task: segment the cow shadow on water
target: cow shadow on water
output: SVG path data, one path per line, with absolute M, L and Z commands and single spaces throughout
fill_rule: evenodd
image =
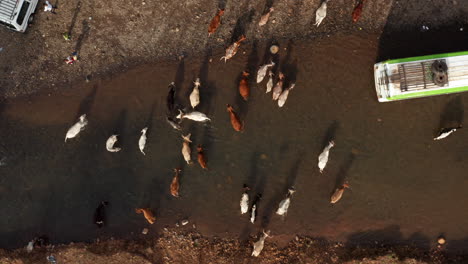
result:
M 262 60 L 260 64 L 262 65 L 273 62 L 276 64 L 272 67 L 271 71 L 276 74 L 279 68 L 280 61 L 280 57 L 279 52 L 274 54 L 272 53 L 271 53 L 270 49 L 272 45 L 277 45 L 280 49 L 280 45 L 279 43 L 276 39 L 272 38 L 270 40 L 269 39 L 265 48 Z
M 252 201 L 254 194 L 258 191 L 256 187 L 257 181 L 258 175 L 259 177 L 258 168 L 258 162 L 260 161 L 260 157 L 261 153 L 256 150 L 252 153 L 250 161 L 250 172 L 246 180 L 245 185 L 251 189 L 247 192 L 249 195 L 250 200 Z M 246 223 L 246 224 L 240 235 L 240 240 L 245 243 L 249 238 L 249 237 L 251 230 L 250 225 L 250 221 Z M 260 191 L 262 191 L 263 187 L 261 186 L 259 187 Z M 264 179 L 260 179 L 262 180 L 264 185 Z M 239 186 L 239 190 L 241 190 L 241 186 Z M 246 214 L 250 214 L 250 212 L 249 210 L 249 212 Z M 262 174 L 262 178 L 264 177 Z
M 203 61 L 198 74 L 201 83 L 200 94 L 200 103 L 197 108 L 202 112 L 206 114 L 210 117 L 213 112 L 213 108 L 217 94 L 217 90 L 214 82 L 209 81 L 208 77 L 209 69 L 209 61 L 212 54 L 211 49 L 207 49 L 204 56 Z M 211 148 L 214 141 L 213 140 L 214 136 L 213 133 L 212 120 L 202 126 L 198 126 L 198 132 L 201 130 L 201 138 L 199 142 L 206 151 L 204 153 L 208 163 L 210 159 Z
M 285 181 L 285 185 L 283 187 L 280 192 L 276 193 L 274 196 L 264 208 L 261 220 L 261 226 L 265 231 L 269 225 L 274 212 L 278 209 L 278 206 L 281 201 L 287 197 L 289 189 L 293 188 L 295 184 L 297 177 L 300 165 L 302 161 L 303 151 L 297 155 L 297 157 L 292 164 L 288 174 Z
M 339 126 L 339 121 L 335 120 L 334 120 L 330 126 L 327 129 L 325 133 L 325 135 L 319 150 L 318 151 L 318 155 L 322 152 L 324 148 L 328 145 L 330 141 L 332 141 L 336 140 L 336 136 Z
M 88 93 L 82 101 L 81 101 L 74 119 L 78 119 L 81 115 L 86 114 L 88 119 L 91 114 L 91 110 L 94 104 L 95 100 L 98 90 L 98 86 L 96 85 L 95 84 L 89 94 Z
M 340 168 L 336 177 L 335 181 L 334 188 L 330 194 L 330 197 L 334 193 L 336 189 L 337 189 L 344 185 L 343 184 L 347 182 L 346 178 L 347 180 L 348 173 L 351 167 L 355 160 L 355 154 L 351 153 L 350 152 L 344 163 Z
M 247 63 L 244 70 L 250 74 L 247 78 L 247 82 L 250 90 L 250 94 L 248 99 L 246 101 L 240 94 L 238 88 L 240 83 L 243 78 L 243 72 L 240 72 L 236 80 L 235 86 L 236 88 L 236 95 L 234 109 L 238 115 L 242 122 L 246 117 L 248 112 L 249 106 L 249 102 L 252 97 L 253 86 L 255 86 L 256 82 L 256 71 L 258 63 L 259 56 L 258 55 L 258 42 L 255 40 L 252 45 L 252 49 L 248 57 Z
M 294 42 L 291 40 L 289 40 L 287 46 L 287 50 L 286 55 L 281 63 L 280 67 L 279 67 L 281 72 L 285 75 L 284 87 L 289 87 L 289 85 L 296 82 L 297 78 L 298 70 L 297 63 L 297 59 L 296 59 L 292 57 L 294 53 Z
M 203 58 L 203 60 L 198 73 L 193 79 L 194 82 L 197 76 L 200 80 L 199 94 L 200 98 L 200 103 L 193 110 L 191 104 L 184 108 L 189 112 L 192 111 L 198 111 L 204 113 L 210 118 L 213 111 L 214 99 L 215 101 L 217 93 L 215 83 L 208 80 L 209 63 L 212 53 L 210 49 L 207 49 Z M 184 134 L 192 133 L 192 138 L 193 143 L 192 147 L 195 151 L 198 145 L 203 146 L 205 156 L 209 164 L 210 154 L 210 150 L 212 146 L 214 136 L 212 132 L 214 128 L 212 124 L 213 120 L 203 123 L 192 121 L 186 121 L 184 125 L 184 131 L 188 132 Z M 195 84 L 191 83 L 189 89 L 185 92 L 186 98 L 189 98 Z
M 181 94 L 182 89 L 181 88 L 185 80 L 185 55 L 181 55 L 180 61 L 178 65 L 174 79 L 175 90 L 174 101 L 174 105 L 173 109 L 167 109 L 168 113 L 167 115 L 174 118 L 174 117 L 178 115 L 179 113 L 178 109 L 182 109 L 185 113 L 188 109 L 184 109 L 183 104 L 180 102 L 184 102 L 185 99 L 183 94 Z M 165 103 L 168 104 L 169 98 L 168 96 Z M 168 88 L 167 92 L 169 93 L 170 86 L 168 86 Z
M 274 211 L 277 209 L 279 202 L 285 198 L 290 188 L 294 187 L 301 162 L 301 157 L 303 156 L 303 152 L 301 151 L 293 163 L 285 181 L 285 184 L 280 192 L 276 193 L 268 203 L 262 205 L 262 197 L 264 193 L 267 179 L 266 177 L 267 173 L 259 173 L 258 168 L 261 154 L 257 150 L 252 154 L 251 163 L 251 167 L 249 176 L 247 179 L 246 183 L 251 189 L 249 192 L 249 196 L 252 200 L 250 207 L 250 210 L 252 205 L 257 204 L 257 212 L 263 212 L 257 215 L 257 220 L 261 221 L 261 228 L 266 229 L 269 224 Z M 241 234 L 240 238 L 243 241 L 247 240 L 250 234 L 250 223 L 249 223 Z M 288 153 L 288 144 L 283 144 L 280 148 L 282 153 Z M 251 212 L 249 210 L 249 219 Z
M 123 146 L 125 144 L 126 140 L 125 134 L 126 130 L 127 117 L 128 113 L 127 109 L 122 109 L 113 124 L 111 132 L 112 134 L 107 135 L 108 138 L 112 135 L 118 135 L 118 141 L 116 142 L 116 146 L 119 147 Z

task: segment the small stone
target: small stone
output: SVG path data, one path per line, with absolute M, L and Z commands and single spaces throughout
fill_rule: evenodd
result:
M 30 241 L 27 246 L 26 249 L 27 252 L 29 253 L 33 251 L 34 247 L 34 241 Z
M 147 233 L 148 235 L 149 230 L 146 228 L 145 227 L 142 231 L 142 234 L 146 235 Z
M 183 220 L 182 220 L 181 224 L 184 226 L 188 224 L 190 222 L 186 219 L 185 219 Z
M 179 32 L 180 29 L 177 27 L 175 28 L 175 32 Z
M 142 2 L 142 5 L 145 5 L 146 3 L 147 2 Z
M 90 20 L 92 20 L 92 17 L 87 18 Z

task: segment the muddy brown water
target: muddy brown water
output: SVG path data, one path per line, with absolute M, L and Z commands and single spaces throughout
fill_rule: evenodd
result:
M 264 58 L 265 45 L 245 45 L 234 58 L 226 63 L 219 61 L 222 51 L 196 58 L 186 58 L 182 64 L 160 63 L 140 67 L 123 74 L 90 81 L 61 93 L 43 93 L 32 97 L 13 99 L 3 103 L 0 120 L 1 154 L 6 164 L 0 167 L 0 203 L 2 214 L 0 221 L 0 246 L 10 248 L 23 246 L 35 235 L 47 234 L 53 242 L 89 241 L 99 237 L 140 237 L 141 228 L 150 227 L 150 235 L 187 217 L 203 233 L 209 235 L 230 235 L 244 239 L 264 228 L 269 229 L 278 237 L 299 234 L 352 243 L 414 243 L 424 246 L 431 245 L 439 234 L 444 234 L 453 248 L 461 248 L 468 235 L 466 202 L 468 183 L 468 134 L 463 129 L 441 142 L 432 140 L 440 126 L 462 120 L 468 93 L 381 104 L 377 102 L 374 89 L 372 66 L 378 53 L 378 35 L 358 34 L 353 36 L 342 35 L 305 42 L 281 43 L 280 57 L 281 66 L 297 83 L 284 107 L 280 109 L 265 91 L 265 81 L 259 85 L 252 83 L 250 100 L 246 103 L 240 99 L 236 85 L 240 73 L 245 69 L 256 67 Z M 202 78 L 200 109 L 211 118 L 212 122 L 204 124 L 183 120 L 183 134 L 192 133 L 192 158 L 196 159 L 195 145 L 204 144 L 209 170 L 202 170 L 197 164 L 186 165 L 181 155 L 182 136 L 165 122 L 167 86 L 171 81 L 176 81 L 178 104 L 189 106 L 188 96 L 197 75 Z M 256 225 L 249 224 L 248 215 L 240 215 L 239 203 L 244 183 L 252 188 L 251 195 L 262 193 Z M 79 136 L 64 143 L 65 133 L 81 113 L 88 113 L 89 124 Z M 102 200 L 110 201 L 107 226 L 99 230 L 93 223 L 93 212 Z M 337 145 L 331 151 L 329 164 L 322 175 L 317 168 L 317 158 L 328 138 L 333 138 Z M 290 185 L 296 188 L 287 217 L 283 220 L 274 213 Z M 241 133 L 232 130 L 225 103 L 233 105 L 245 122 L 245 131 Z M 182 168 L 180 198 L 170 197 L 169 188 L 175 166 Z M 336 205 L 330 205 L 329 200 L 334 189 L 344 178 L 351 186 Z M 150 207 L 156 212 L 157 223 L 149 226 L 141 215 L 134 214 L 134 207 Z M 106 139 L 113 133 L 119 134 L 122 152 L 110 153 L 105 150 Z M 150 126 L 145 157 L 137 150 L 140 129 Z

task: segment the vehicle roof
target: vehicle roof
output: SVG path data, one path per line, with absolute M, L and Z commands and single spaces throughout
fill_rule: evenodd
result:
M 12 20 L 14 15 L 17 4 L 21 0 L 0 0 L 0 20 L 4 21 L 8 21 Z

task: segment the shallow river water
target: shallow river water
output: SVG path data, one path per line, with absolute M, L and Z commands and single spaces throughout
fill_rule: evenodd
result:
M 255 69 L 265 58 L 265 43 L 252 48 L 252 43 L 243 46 L 237 55 L 226 63 L 219 61 L 222 51 L 194 58 L 187 58 L 179 64 L 163 63 L 142 66 L 122 74 L 93 80 L 62 92 L 43 93 L 35 96 L 10 100 L 3 103 L 0 120 L 1 154 L 4 164 L 0 168 L 0 206 L 2 210 L 0 221 L 0 247 L 23 247 L 33 236 L 47 234 L 53 242 L 89 241 L 99 237 L 122 236 L 140 236 L 141 229 L 149 226 L 150 235 L 187 217 L 203 233 L 209 235 L 230 235 L 244 239 L 264 228 L 271 230 L 276 237 L 290 238 L 297 234 L 341 241 L 352 244 L 378 241 L 392 243 L 413 243 L 424 246 L 431 244 L 439 234 L 444 234 L 453 249 L 462 249 L 467 243 L 468 133 L 462 129 L 441 142 L 432 140 L 440 127 L 462 121 L 468 93 L 389 103 L 378 103 L 375 96 L 372 67 L 378 54 L 378 35 L 358 35 L 352 36 L 341 35 L 304 42 L 280 42 L 279 62 L 289 78 L 297 81 L 283 109 L 271 100 L 271 93 L 265 94 L 265 81 L 259 85 L 252 83 L 250 100 L 243 102 L 238 93 L 237 81 L 243 69 Z M 186 165 L 181 153 L 182 142 L 181 133 L 175 131 L 165 122 L 167 86 L 171 81 L 176 81 L 178 104 L 189 107 L 188 96 L 197 75 L 201 78 L 201 104 L 199 109 L 211 118 L 212 122 L 204 124 L 183 120 L 183 134 L 192 133 L 192 157 L 196 160 L 196 144 L 203 144 L 210 170 L 203 170 L 196 164 Z M 251 194 L 262 193 L 256 225 L 250 224 L 246 215 L 240 215 L 239 203 L 244 183 L 252 187 Z M 88 113 L 89 124 L 79 136 L 64 143 L 65 133 L 81 113 Z M 102 200 L 110 201 L 107 227 L 98 230 L 93 222 L 93 212 Z M 318 171 L 317 158 L 328 139 L 334 139 L 336 146 L 332 149 L 328 165 L 322 174 Z M 296 188 L 287 217 L 283 220 L 274 213 L 291 185 Z M 225 106 L 232 104 L 245 122 L 245 131 L 241 133 L 233 131 Z M 180 198 L 170 197 L 169 188 L 175 167 L 182 167 Z M 336 205 L 329 204 L 331 192 L 346 179 L 351 186 Z M 142 216 L 134 212 L 134 207 L 148 207 L 155 211 L 158 222 L 150 227 Z M 122 151 L 118 153 L 106 152 L 105 141 L 113 133 L 119 134 Z M 141 128 L 150 126 L 145 157 L 140 153 L 137 144 Z

